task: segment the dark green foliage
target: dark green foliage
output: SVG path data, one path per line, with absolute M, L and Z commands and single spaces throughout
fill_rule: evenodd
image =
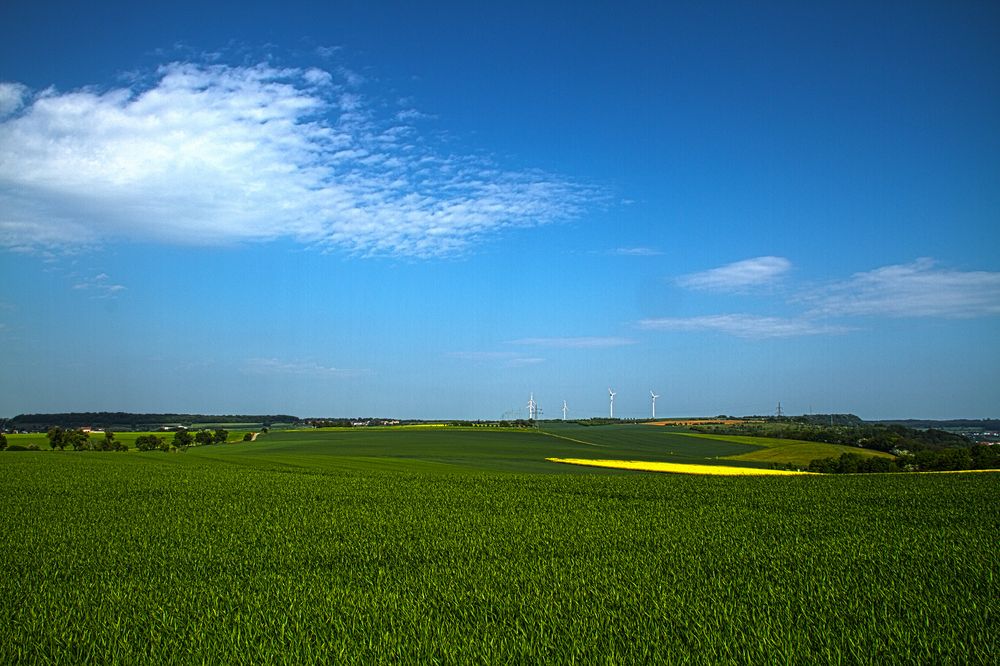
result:
M 865 456 L 854 453 L 845 453 L 837 458 L 828 458 L 813 460 L 808 467 L 808 471 L 813 472 L 829 474 L 847 473 L 851 474 L 860 473 L 881 473 L 896 472 L 902 470 L 897 462 L 888 458 Z
M 160 449 L 164 441 L 162 438 L 155 435 L 150 434 L 148 435 L 142 435 L 136 438 L 135 442 L 136 444 L 136 448 L 140 451 L 148 451 Z
M 1000 469 L 1000 444 L 985 445 L 985 444 L 972 447 L 970 454 L 972 459 L 972 469 Z
M 179 450 L 191 445 L 195 441 L 195 437 L 187 430 L 179 430 L 174 433 L 172 445 Z
M 50 448 L 62 450 L 66 447 L 65 432 L 60 426 L 54 426 L 48 430 L 47 435 L 50 444 Z
M 65 443 L 70 446 L 75 450 L 79 451 L 88 449 L 90 445 L 89 437 L 89 433 L 85 432 L 81 429 L 75 429 L 71 430 L 65 431 Z
M 246 432 L 243 437 L 243 441 L 252 441 L 253 439 L 253 433 L 249 432 Z
M 201 430 L 194 435 L 194 443 L 201 445 L 206 445 L 213 444 L 215 440 L 212 432 L 207 430 Z
M 808 477 L 744 479 L 642 474 L 597 475 L 379 472 L 374 468 L 325 472 L 293 454 L 236 458 L 241 447 L 203 447 L 183 456 L 2 455 L 0 543 L 0 617 L 5 618 L 0 663 L 771 663 L 996 664 L 995 628 L 1000 594 L 996 474 Z M 544 436 L 523 434 L 525 441 L 545 442 Z
M 224 429 L 215 429 L 213 436 L 213 442 L 217 444 L 227 443 L 226 442 L 228 438 L 228 432 Z
M 864 424 L 845 426 L 834 426 L 812 425 L 790 419 L 785 419 L 779 422 L 756 423 L 750 422 L 736 425 L 714 426 L 692 426 L 693 431 L 718 434 L 745 435 L 819 442 L 855 446 L 887 452 L 902 449 L 913 451 L 929 448 L 954 447 L 969 447 L 973 443 L 964 436 L 939 430 L 918 430 L 895 424 Z
M 0 433 L 0 450 L 4 450 L 7 448 L 8 444 L 6 436 L 2 433 Z
M 129 429 L 134 430 L 153 429 L 164 424 L 221 423 L 295 423 L 299 421 L 298 417 L 287 415 L 219 415 L 154 413 L 142 414 L 119 412 L 88 412 L 78 413 L 22 414 L 5 421 L 5 426 L 13 429 L 36 430 L 54 425 L 69 429 L 87 427 Z
M 969 448 L 958 448 L 924 449 L 912 454 L 901 454 L 895 461 L 884 458 L 865 457 L 852 453 L 846 453 L 837 458 L 829 458 L 813 460 L 808 467 L 809 471 L 824 473 L 863 473 L 908 471 L 917 472 L 970 470 L 981 469 L 1000 469 L 1000 446 L 976 445 Z

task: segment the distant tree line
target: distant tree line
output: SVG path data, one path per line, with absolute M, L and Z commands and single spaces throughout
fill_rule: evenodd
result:
M 842 454 L 836 458 L 832 457 L 814 460 L 808 465 L 808 471 L 824 473 L 866 473 L 932 471 L 948 471 L 1000 469 L 1000 445 L 976 445 L 966 448 L 924 449 L 914 453 L 901 451 L 895 460 L 881 457 L 865 456 L 851 452 Z
M 518 419 L 514 420 L 482 421 L 473 421 L 461 420 L 449 422 L 449 425 L 460 427 L 504 428 L 528 428 L 532 427 L 534 422 L 523 419 Z
M 89 433 L 81 429 L 65 429 L 59 426 L 54 426 L 47 431 L 50 448 L 62 450 L 69 448 L 79 451 L 127 451 L 129 446 L 116 438 L 115 432 L 109 430 L 102 433 L 103 437 L 92 439 Z M 226 443 L 229 432 L 221 428 L 214 431 L 202 430 L 195 433 L 185 430 L 177 430 L 169 442 L 166 437 L 152 434 L 141 435 L 135 439 L 136 447 L 139 451 L 161 450 L 166 451 L 175 450 L 182 451 L 193 444 L 204 445 Z
M 985 431 L 993 431 L 1000 430 L 1000 419 L 967 419 L 933 420 L 905 419 L 907 420 L 890 420 L 876 421 L 876 423 L 901 425 L 913 428 L 958 428 Z
M 193 414 L 143 413 L 111 412 L 85 412 L 77 413 L 23 414 L 0 421 L 0 428 L 11 430 L 46 430 L 54 425 L 67 429 L 76 429 L 87 427 L 106 429 L 128 429 L 138 431 L 149 430 L 164 424 L 190 425 L 194 423 L 229 424 L 236 423 L 261 423 L 268 426 L 274 423 L 296 423 L 300 421 L 298 417 L 287 415 L 215 415 Z
M 852 426 L 833 426 L 813 425 L 789 420 L 780 422 L 758 423 L 750 422 L 743 424 L 723 426 L 692 426 L 692 430 L 717 434 L 744 435 L 810 441 L 854 446 L 886 452 L 901 450 L 914 451 L 947 447 L 969 447 L 973 443 L 965 436 L 936 429 L 920 430 L 896 424 L 885 424 L 863 423 Z
M 81 429 L 65 429 L 59 426 L 54 426 L 47 431 L 50 448 L 62 450 L 68 447 L 74 450 L 115 451 L 127 451 L 129 446 L 117 440 L 114 432 L 109 430 L 102 433 L 104 437 L 92 440 L 89 433 Z

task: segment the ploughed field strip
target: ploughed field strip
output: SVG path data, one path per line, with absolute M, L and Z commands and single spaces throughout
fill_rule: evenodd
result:
M 256 442 L 195 448 L 183 453 L 16 452 L 1 455 L 0 610 L 6 625 L 0 640 L 0 663 L 364 663 L 503 662 L 804 663 L 995 663 L 1000 520 L 994 506 L 1000 474 L 745 477 L 640 474 L 547 462 L 544 457 L 650 458 L 669 441 L 675 460 L 694 456 L 671 440 L 634 440 L 625 430 L 586 434 L 567 429 L 561 433 L 585 444 L 536 433 L 443 431 L 425 439 L 422 432 L 314 432 L 272 434 Z M 714 457 L 741 444 L 704 442 Z M 671 463 L 669 446 L 659 459 Z

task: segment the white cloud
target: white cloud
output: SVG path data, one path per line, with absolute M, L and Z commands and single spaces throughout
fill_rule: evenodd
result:
M 532 365 L 534 365 L 545 362 L 545 358 L 535 357 L 517 357 L 507 362 L 508 366 L 513 367 L 522 367 Z
M 700 290 L 717 291 L 740 291 L 772 284 L 779 280 L 791 267 L 791 263 L 787 258 L 772 256 L 763 256 L 735 262 L 718 268 L 683 276 L 676 281 L 683 287 Z
M 659 256 L 663 254 L 662 252 L 653 248 L 645 247 L 620 247 L 612 251 L 612 254 L 622 256 Z
M 849 331 L 846 327 L 826 324 L 805 318 L 791 318 L 773 317 L 744 314 L 721 314 L 678 318 L 666 318 L 646 319 L 638 322 L 638 327 L 646 330 L 683 332 L 696 331 L 714 331 L 739 337 L 756 339 L 842 333 Z
M 578 349 L 618 347 L 635 344 L 636 340 L 620 337 L 610 337 L 583 336 L 579 337 L 548 337 L 526 338 L 510 341 L 510 344 L 529 346 Z
M 938 268 L 934 260 L 923 258 L 908 264 L 886 266 L 871 271 L 854 274 L 850 279 L 834 284 L 803 297 L 804 301 L 813 304 L 811 314 L 826 316 L 864 316 L 968 318 L 1000 314 L 1000 272 L 972 271 L 960 271 Z
M 0 82 L 0 118 L 3 118 L 16 112 L 23 106 L 24 100 L 29 91 L 27 87 L 18 83 Z
M 448 357 L 477 363 L 498 363 L 508 367 L 521 367 L 529 365 L 533 365 L 544 362 L 544 358 L 526 356 L 512 352 L 494 351 L 459 351 L 446 354 Z
M 295 375 L 329 377 L 340 377 L 344 378 L 361 376 L 370 373 L 368 369 L 349 369 L 326 366 L 313 362 L 291 361 L 280 360 L 275 358 L 256 358 L 247 360 L 244 366 L 244 371 L 250 374 L 269 375 Z
M 101 273 L 93 277 L 81 280 L 73 284 L 72 288 L 75 290 L 90 292 L 94 298 L 110 298 L 115 296 L 126 289 L 125 285 L 118 284 L 112 281 L 109 275 L 105 273 Z
M 174 63 L 160 67 L 154 81 L 124 89 L 40 92 L 17 111 L 18 84 L 3 84 L 10 115 L 0 121 L 0 245 L 16 249 L 67 248 L 121 238 L 192 244 L 215 244 L 290 238 L 302 243 L 364 255 L 431 257 L 459 253 L 505 229 L 553 223 L 579 215 L 597 197 L 593 191 L 560 176 L 529 170 L 503 170 L 485 159 L 437 151 L 400 117 L 376 117 L 382 106 L 355 89 L 364 79 L 346 70 L 284 69 L 263 64 L 246 67 Z

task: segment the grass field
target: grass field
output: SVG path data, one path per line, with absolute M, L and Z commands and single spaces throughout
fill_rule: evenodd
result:
M 258 462 L 271 458 L 277 464 L 338 466 L 343 468 L 422 463 L 438 469 L 449 467 L 537 472 L 550 471 L 545 457 L 575 457 L 610 458 L 696 464 L 736 464 L 766 468 L 774 464 L 807 465 L 814 458 L 835 457 L 847 451 L 874 456 L 889 456 L 880 452 L 822 443 L 754 437 L 701 434 L 668 427 L 653 428 L 633 425 L 586 426 L 552 423 L 541 429 L 494 429 L 449 427 L 442 424 L 369 428 L 340 428 L 272 431 L 259 446 L 240 445 L 239 450 L 197 449 L 205 455 L 229 457 L 247 455 Z M 49 448 L 45 434 L 7 435 L 11 444 L 34 444 L 43 449 Z M 144 433 L 116 433 L 116 439 L 134 448 L 136 438 Z M 245 430 L 229 432 L 229 442 L 241 442 Z M 173 433 L 153 433 L 170 441 Z M 541 436 L 550 455 L 539 449 Z M 91 440 L 103 439 L 103 433 L 94 433 Z M 287 454 L 294 454 L 295 462 L 287 462 Z
M 705 434 L 701 433 L 684 433 L 685 436 L 694 437 L 716 441 L 733 442 L 761 448 L 750 452 L 727 456 L 727 460 L 748 462 L 792 464 L 806 466 L 814 459 L 825 458 L 836 458 L 845 453 L 852 453 L 867 457 L 876 457 L 895 458 L 891 454 L 857 447 L 806 441 L 753 436 Z
M 258 442 L 193 448 L 183 453 L 0 452 L 0 543 L 1 663 L 539 663 L 775 663 L 995 663 L 1000 521 L 994 506 L 1000 474 L 717 477 L 626 472 L 546 462 L 545 456 L 690 461 L 755 451 L 749 444 L 688 437 L 655 427 L 661 438 L 645 438 L 624 427 L 566 428 L 551 432 L 448 430 L 273 432 Z

